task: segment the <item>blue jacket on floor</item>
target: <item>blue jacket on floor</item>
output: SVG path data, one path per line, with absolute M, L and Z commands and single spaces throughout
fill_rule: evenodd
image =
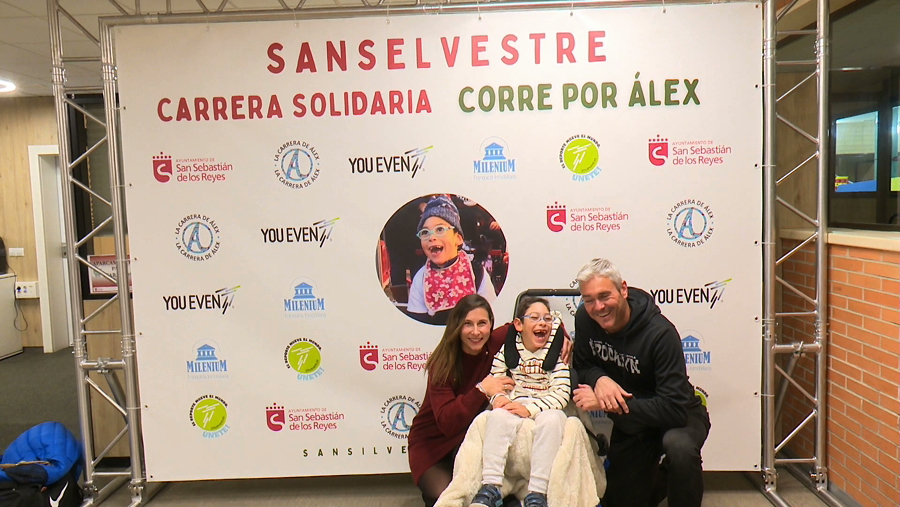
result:
M 70 431 L 59 422 L 45 422 L 30 428 L 12 442 L 0 458 L 0 465 L 15 465 L 24 461 L 47 461 L 49 465 L 22 465 L 0 469 L 0 482 L 10 481 L 20 484 L 40 484 L 45 486 L 53 484 L 62 479 L 67 472 L 74 469 L 76 477 L 80 476 L 82 465 L 82 447 Z

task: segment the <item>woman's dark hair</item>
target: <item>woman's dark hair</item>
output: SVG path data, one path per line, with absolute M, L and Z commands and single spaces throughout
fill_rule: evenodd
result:
M 432 383 L 436 385 L 449 384 L 456 389 L 462 383 L 462 363 L 461 358 L 463 353 L 460 338 L 462 329 L 469 312 L 479 308 L 485 309 L 489 317 L 491 329 L 493 329 L 494 317 L 490 304 L 485 298 L 477 294 L 464 296 L 449 313 L 447 324 L 441 340 L 427 361 L 424 369 L 430 376 Z

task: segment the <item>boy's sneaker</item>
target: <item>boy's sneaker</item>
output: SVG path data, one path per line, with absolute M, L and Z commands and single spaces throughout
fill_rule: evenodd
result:
M 548 507 L 546 494 L 541 493 L 531 492 L 526 495 L 524 502 L 524 507 Z
M 470 507 L 476 507 L 480 506 L 487 507 L 502 507 L 503 503 L 503 499 L 499 487 L 491 484 L 483 484 L 479 490 L 473 498 Z

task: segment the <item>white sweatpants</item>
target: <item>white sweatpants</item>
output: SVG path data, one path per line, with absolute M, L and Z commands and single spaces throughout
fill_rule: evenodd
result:
M 536 414 L 531 461 L 531 474 L 528 488 L 530 492 L 547 493 L 551 467 L 562 441 L 566 417 L 562 410 L 547 410 Z M 486 425 L 483 453 L 483 484 L 501 485 L 509 449 L 524 418 L 502 409 L 495 409 L 490 411 Z

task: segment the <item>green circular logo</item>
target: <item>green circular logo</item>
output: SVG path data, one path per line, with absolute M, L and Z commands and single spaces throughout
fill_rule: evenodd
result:
M 293 370 L 301 374 L 307 375 L 316 372 L 320 367 L 322 359 L 321 352 L 314 342 L 307 341 L 298 341 L 290 346 L 287 352 L 287 362 Z
M 575 174 L 582 175 L 589 174 L 597 168 L 599 163 L 599 148 L 597 142 L 588 137 L 577 136 L 566 141 L 560 155 L 562 165 L 567 169 Z
M 192 411 L 192 419 L 196 425 L 205 431 L 214 432 L 220 430 L 225 426 L 227 418 L 227 409 L 223 402 L 215 398 L 207 398 L 196 403 Z
M 702 389 L 698 387 L 695 387 L 695 391 L 694 393 L 699 399 L 700 397 L 701 402 L 704 407 L 707 407 L 708 394 Z

